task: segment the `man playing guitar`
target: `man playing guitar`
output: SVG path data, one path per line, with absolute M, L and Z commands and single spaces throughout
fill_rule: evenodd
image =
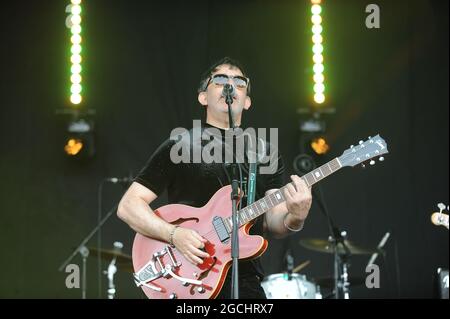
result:
M 167 189 L 169 203 L 183 204 L 198 207 L 204 206 L 217 190 L 230 183 L 226 165 L 222 163 L 206 163 L 202 157 L 201 162 L 187 163 L 174 163 L 171 159 L 171 150 L 176 141 L 168 138 L 154 153 L 121 199 L 117 213 L 119 217 L 138 233 L 151 238 L 171 244 L 186 260 L 195 265 L 200 265 L 204 259 L 210 257 L 204 248 L 207 240 L 194 230 L 178 225 L 171 224 L 159 217 L 149 205 Z M 224 143 L 224 135 L 229 126 L 228 107 L 222 95 L 224 85 L 230 82 L 237 90 L 231 107 L 236 126 L 240 126 L 243 111 L 250 108 L 251 104 L 249 80 L 238 63 L 228 58 L 224 58 L 209 68 L 202 78 L 197 99 L 206 110 L 206 120 L 202 127 L 202 131 L 214 128 L 222 134 L 214 137 L 214 143 Z M 293 232 L 301 230 L 310 209 L 312 199 L 310 187 L 294 174 L 284 193 L 286 201 L 272 208 L 265 214 L 257 218 L 249 233 L 261 235 L 269 233 L 278 238 L 286 236 Z M 239 261 L 239 285 L 241 298 L 265 298 L 264 290 L 259 286 L 263 275 L 259 259 Z M 256 180 L 256 200 L 276 191 L 285 185 L 283 178 L 284 168 L 281 156 L 277 155 L 274 160 L 275 170 L 270 174 L 260 174 L 259 169 Z M 230 298 L 230 285 L 231 277 L 229 273 L 217 298 Z M 192 154 L 199 145 L 192 143 L 189 147 Z M 245 162 L 242 166 L 242 174 L 249 173 Z M 276 147 L 270 143 L 263 141 L 267 149 Z

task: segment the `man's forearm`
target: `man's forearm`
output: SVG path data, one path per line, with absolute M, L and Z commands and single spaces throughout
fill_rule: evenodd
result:
M 125 222 L 135 231 L 143 235 L 163 241 L 169 241 L 170 233 L 174 226 L 168 223 L 156 215 L 145 201 L 137 197 L 129 197 L 131 198 L 126 198 L 121 201 L 118 208 L 118 216 Z

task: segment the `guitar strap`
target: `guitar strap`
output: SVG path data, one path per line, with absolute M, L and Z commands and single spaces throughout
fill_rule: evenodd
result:
M 255 158 L 255 162 L 253 162 L 253 163 L 249 161 L 249 173 L 247 181 L 248 181 L 247 188 L 247 206 L 253 203 L 255 198 L 256 180 L 256 172 L 258 156 L 256 154 Z M 247 149 L 247 153 L 249 151 L 248 147 Z
M 247 206 L 253 203 L 255 198 L 256 175 L 256 163 L 250 163 L 249 166 L 249 170 L 247 196 Z

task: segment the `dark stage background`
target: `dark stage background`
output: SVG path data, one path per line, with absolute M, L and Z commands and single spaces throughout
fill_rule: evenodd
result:
M 245 126 L 279 128 L 280 146 L 288 169 L 287 176 L 293 173 L 292 161 L 299 152 L 299 123 L 298 108 L 311 106 L 311 43 L 309 1 L 235 1 L 226 6 L 223 1 L 84 1 L 83 6 L 83 105 L 95 111 L 97 157 L 86 163 L 71 162 L 64 155 L 63 142 L 68 116 L 55 114 L 56 109 L 69 108 L 69 32 L 65 26 L 65 7 L 70 1 L 36 1 L 8 2 L 0 12 L 1 52 L 1 95 L 0 140 L 1 146 L 0 239 L 2 243 L 0 282 L 0 298 L 80 298 L 81 290 L 65 288 L 65 272 L 58 272 L 58 267 L 93 227 L 97 219 L 97 192 L 100 181 L 106 177 L 135 175 L 151 154 L 175 127 L 192 127 L 192 119 L 202 118 L 203 112 L 196 99 L 196 89 L 200 74 L 214 61 L 223 56 L 233 56 L 245 65 L 252 81 L 253 107 L 243 115 Z M 379 133 L 387 141 L 390 152 L 384 162 L 364 170 L 347 168 L 320 183 L 327 206 L 336 224 L 348 232 L 349 239 L 361 245 L 374 247 L 388 230 L 392 235 L 386 246 L 386 258 L 377 260 L 382 273 L 380 289 L 353 288 L 351 296 L 357 298 L 434 298 L 433 277 L 438 267 L 449 268 L 448 230 L 431 224 L 430 216 L 439 201 L 448 204 L 449 185 L 448 91 L 448 1 L 333 1 L 323 2 L 326 89 L 329 106 L 336 108 L 336 113 L 326 117 L 331 148 L 326 160 L 339 155 L 351 144 Z M 328 234 L 326 221 L 315 202 L 303 231 L 285 240 L 271 240 L 263 261 L 267 274 L 283 272 L 286 247 L 293 249 L 296 265 L 307 260 L 312 262 L 301 272 L 309 278 L 333 275 L 332 256 L 306 250 L 297 243 L 303 238 L 326 238 Z M 134 233 L 114 215 L 102 229 L 103 248 L 110 248 L 116 239 L 125 243 L 125 252 L 130 253 Z M 118 298 L 142 298 L 139 289 L 135 288 L 128 272 L 117 273 Z M 103 215 L 118 202 L 125 189 L 121 185 L 105 184 L 103 195 Z M 381 29 L 366 29 L 365 6 L 374 2 L 381 7 Z M 88 259 L 88 298 L 98 297 L 96 259 Z M 353 276 L 363 276 L 369 256 L 353 256 L 349 273 Z M 105 298 L 106 281 L 103 277 L 102 290 Z M 72 262 L 82 264 L 79 255 Z M 96 246 L 94 237 L 88 246 Z M 153 208 L 164 203 L 163 197 Z

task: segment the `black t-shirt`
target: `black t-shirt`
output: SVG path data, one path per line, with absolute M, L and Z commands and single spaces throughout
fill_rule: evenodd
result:
M 226 130 L 216 128 L 203 122 L 201 128 L 184 132 L 176 137 L 174 136 L 163 142 L 153 154 L 135 179 L 135 181 L 143 185 L 159 196 L 167 189 L 169 204 L 183 204 L 195 207 L 203 207 L 221 187 L 231 184 L 230 179 L 230 170 L 226 160 L 230 158 L 229 154 L 240 154 L 230 152 L 231 148 L 225 137 Z M 281 188 L 283 184 L 284 165 L 280 153 L 275 151 L 275 146 L 260 138 L 256 151 L 261 155 L 266 154 L 265 164 L 258 164 L 257 169 L 255 200 L 264 197 L 267 190 Z M 255 259 L 251 261 L 239 261 L 239 276 L 256 275 L 261 278 L 264 276 L 259 259 Z M 258 217 L 249 233 L 263 235 L 263 221 L 264 215 Z M 205 147 L 209 147 L 209 154 L 217 155 L 221 153 L 221 158 L 215 162 L 200 156 L 201 152 L 205 152 Z M 247 180 L 248 174 L 248 156 L 244 156 L 244 163 L 240 164 L 243 180 Z M 260 166 L 271 167 L 271 174 L 261 174 Z M 238 135 L 233 145 L 238 145 L 244 135 Z M 208 140 L 202 139 L 203 133 L 207 133 Z M 180 154 L 186 155 L 183 159 Z M 220 152 L 214 152 L 214 148 Z M 243 190 L 247 190 L 244 184 Z

